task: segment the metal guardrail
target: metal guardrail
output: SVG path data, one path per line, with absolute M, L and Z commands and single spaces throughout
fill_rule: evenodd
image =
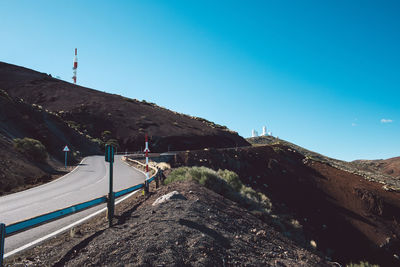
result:
M 88 208 L 90 208 L 106 202 L 108 197 L 103 196 L 86 202 L 81 203 L 65 208 L 35 217 L 22 221 L 11 224 L 6 226 L 5 237 L 7 237 L 20 232 L 33 228 L 42 224 L 47 223 L 78 212 Z
M 6 237 L 11 236 L 17 233 L 25 231 L 38 226 L 44 224 L 51 222 L 84 210 L 90 208 L 94 207 L 103 203 L 107 203 L 109 197 L 103 196 L 98 198 L 74 205 L 55 211 L 37 216 L 35 217 L 18 222 L 8 225 L 0 223 L 0 267 L 3 266 L 4 246 L 4 241 Z M 114 193 L 116 198 L 130 193 L 141 188 L 144 188 L 145 184 L 143 183 L 124 189 Z M 158 173 L 157 169 L 152 167 L 157 172 L 147 181 L 150 183 L 155 180 L 156 176 Z M 136 163 L 143 164 L 138 162 Z
M 4 246 L 5 240 L 5 233 L 6 227 L 4 223 L 0 223 L 0 267 L 4 266 L 3 265 Z

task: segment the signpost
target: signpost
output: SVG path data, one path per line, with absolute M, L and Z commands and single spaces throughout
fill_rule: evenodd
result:
M 67 145 L 66 145 L 63 150 L 65 153 L 65 168 L 67 168 L 67 154 L 70 150 Z
M 109 164 L 109 187 L 108 202 L 107 206 L 108 210 L 108 214 L 109 226 L 110 228 L 112 225 L 112 221 L 114 214 L 115 196 L 113 190 L 113 166 L 115 150 L 115 147 L 111 145 L 106 145 L 105 150 L 105 161 L 110 163 Z

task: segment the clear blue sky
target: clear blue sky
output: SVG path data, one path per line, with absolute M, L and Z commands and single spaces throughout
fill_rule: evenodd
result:
M 74 47 L 78 48 L 78 83 L 84 86 L 141 100 L 146 100 L 176 111 L 205 118 L 228 127 L 247 138 L 254 127 L 260 133 L 264 124 L 274 135 L 325 155 L 345 160 L 386 158 L 400 155 L 400 1 L 333 0 L 319 1 L 284 1 L 280 0 L 250 1 L 173 1 L 37 1 L 1 0 L 0 5 L 0 60 L 51 74 L 71 82 Z

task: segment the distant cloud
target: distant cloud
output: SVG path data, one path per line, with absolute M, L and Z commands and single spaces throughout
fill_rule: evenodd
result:
M 353 127 L 357 126 L 357 124 L 353 122 L 352 125 Z
M 381 119 L 381 123 L 391 123 L 394 121 L 391 119 L 383 119 L 385 118 Z

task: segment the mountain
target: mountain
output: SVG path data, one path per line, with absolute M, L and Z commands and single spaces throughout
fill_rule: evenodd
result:
M 0 89 L 4 90 L 13 98 L 23 99 L 26 103 L 38 105 L 57 114 L 65 121 L 78 130 L 96 141 L 103 139 L 117 139 L 120 151 L 137 151 L 143 148 L 145 132 L 150 135 L 150 149 L 154 152 L 162 152 L 170 150 L 176 150 L 199 149 L 209 147 L 225 147 L 246 146 L 250 144 L 236 133 L 223 126 L 218 125 L 207 120 L 174 112 L 145 101 L 140 101 L 113 94 L 106 93 L 76 85 L 54 78 L 50 75 L 10 64 L 0 62 Z

